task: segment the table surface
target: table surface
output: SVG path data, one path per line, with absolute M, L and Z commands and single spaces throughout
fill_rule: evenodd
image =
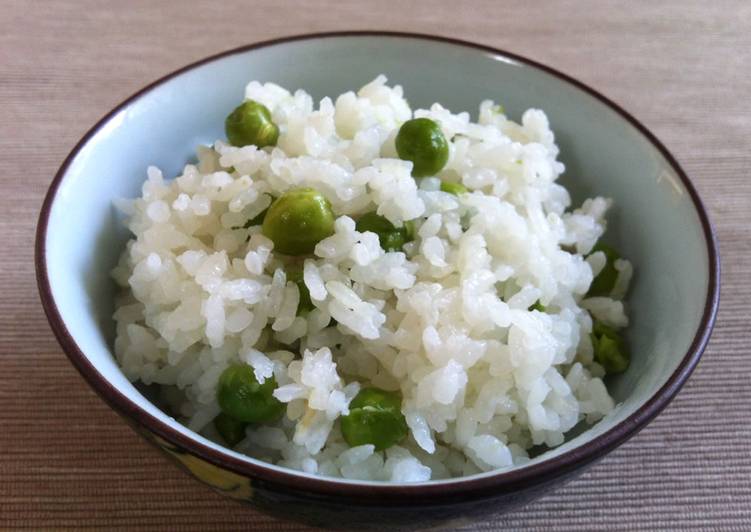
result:
M 94 395 L 64 356 L 48 326 L 39 302 L 32 265 L 34 232 L 42 198 L 58 166 L 83 133 L 109 109 L 148 82 L 199 58 L 250 42 L 299 33 L 347 29 L 386 29 L 431 33 L 466 39 L 512 51 L 565 71 L 606 94 L 638 117 L 672 150 L 703 196 L 719 239 L 722 258 L 722 302 L 714 335 L 698 369 L 673 403 L 643 431 L 570 484 L 516 512 L 464 528 L 468 530 L 513 529 L 751 529 L 751 327 L 747 318 L 751 293 L 751 175 L 751 113 L 751 1 L 706 2 L 533 2 L 511 8 L 495 2 L 346 2 L 317 0 L 295 3 L 272 1 L 175 2 L 1 1 L 0 6 L 0 230 L 6 246 L 0 256 L 0 528 L 103 528 L 304 530 L 304 525 L 280 521 L 220 497 L 179 471 L 149 447 Z

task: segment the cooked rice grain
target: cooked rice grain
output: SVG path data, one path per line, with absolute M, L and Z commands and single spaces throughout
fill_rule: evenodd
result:
M 199 164 L 186 166 L 178 178 L 166 181 L 158 169 L 149 167 L 140 199 L 119 203 L 134 235 L 112 275 L 123 288 L 114 317 L 117 324 L 116 358 L 129 380 L 162 384 L 165 400 L 189 428 L 218 439 L 210 421 L 219 413 L 215 392 L 219 375 L 231 363 L 249 363 L 260 382 L 274 375 L 279 386 L 274 395 L 287 405 L 287 414 L 277 426 L 251 426 L 236 450 L 311 474 L 409 483 L 524 465 L 531 445 L 559 445 L 578 422 L 593 423 L 615 407 L 601 379 L 605 372 L 592 360 L 591 315 L 617 328 L 628 325 L 622 302 L 633 270 L 625 259 L 615 263 L 619 276 L 611 297 L 584 298 L 593 277 L 604 265 L 601 252 L 584 258 L 604 232 L 609 199 L 593 198 L 571 212 L 569 192 L 555 182 L 564 170 L 546 115 L 535 108 L 523 113 L 520 125 L 499 112 L 493 101 L 482 102 L 476 124 L 465 112 L 455 114 L 438 104 L 411 112 L 400 86 L 389 87 L 381 75 L 358 91 L 323 99 L 316 109 L 309 94 L 253 81 L 246 87 L 246 97 L 266 104 L 281 129 L 277 148 L 233 147 L 221 141 L 198 149 Z M 304 259 L 303 278 L 315 308 L 304 317 L 295 315 L 300 295 L 297 285 L 286 278 L 284 261 L 258 227 L 243 228 L 283 192 L 298 186 L 315 187 L 327 197 L 338 217 L 333 235 L 317 244 L 314 256 Z M 337 422 L 362 385 L 401 391 L 410 437 L 400 445 L 378 453 L 369 445 L 347 448 Z M 401 123 L 415 116 L 437 120 L 450 144 L 450 160 L 437 178 L 412 179 L 410 163 L 395 158 L 394 138 Z M 357 232 L 353 218 L 374 209 L 398 227 L 412 220 L 418 236 L 400 252 L 384 252 L 375 234 Z M 470 192 L 457 197 L 440 191 L 440 179 L 462 183 Z M 539 299 L 547 312 L 527 309 Z

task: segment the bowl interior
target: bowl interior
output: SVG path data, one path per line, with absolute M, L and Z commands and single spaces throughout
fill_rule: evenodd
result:
M 466 110 L 475 116 L 480 101 L 489 97 L 501 102 L 515 120 L 529 107 L 541 108 L 548 114 L 567 168 L 562 182 L 572 193 L 575 205 L 593 194 L 615 198 L 606 239 L 634 263 L 636 272 L 628 300 L 631 323 L 627 333 L 633 360 L 627 373 L 611 380 L 608 387 L 620 405 L 600 423 L 534 460 L 544 460 L 587 442 L 632 414 L 659 389 L 678 366 L 698 331 L 708 292 L 710 266 L 705 233 L 691 197 L 671 165 L 639 130 L 599 99 L 546 71 L 477 49 L 443 42 L 396 36 L 341 36 L 290 41 L 228 55 L 185 71 L 164 81 L 117 110 L 91 135 L 67 166 L 50 210 L 45 259 L 54 301 L 71 337 L 103 377 L 152 416 L 211 447 L 218 447 L 166 416 L 121 375 L 111 353 L 114 284 L 108 276 L 129 236 L 114 208 L 113 199 L 137 197 L 148 165 L 158 165 L 167 176 L 175 176 L 192 157 L 196 146 L 223 137 L 223 119 L 243 97 L 244 84 L 253 79 L 275 82 L 290 89 L 303 88 L 318 98 L 357 88 L 384 72 L 392 83 L 401 84 L 413 109 L 437 101 L 455 111 Z

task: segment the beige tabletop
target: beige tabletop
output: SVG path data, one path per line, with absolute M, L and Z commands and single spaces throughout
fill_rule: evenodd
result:
M 305 526 L 277 520 L 227 500 L 194 481 L 157 454 L 94 395 L 65 357 L 47 325 L 37 294 L 32 261 L 35 224 L 43 196 L 58 166 L 83 133 L 109 109 L 145 84 L 191 61 L 242 44 L 291 34 L 340 29 L 385 29 L 431 33 L 466 39 L 512 51 L 564 71 L 603 92 L 642 120 L 676 155 L 703 196 L 718 235 L 722 256 L 722 302 L 715 333 L 698 369 L 673 403 L 646 429 L 574 481 L 525 508 L 464 530 L 519 529 L 751 529 L 751 176 L 751 1 L 529 2 L 513 7 L 508 2 L 303 1 L 115 2 L 61 0 L 45 2 L 1 0 L 0 5 L 0 230 L 5 245 L 0 253 L 0 528 L 203 529 L 303 530 Z

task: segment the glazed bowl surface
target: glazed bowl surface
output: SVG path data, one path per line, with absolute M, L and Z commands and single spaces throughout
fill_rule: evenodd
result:
M 36 243 L 37 276 L 42 301 L 53 330 L 69 358 L 95 391 L 132 426 L 202 482 L 232 497 L 248 501 L 271 513 L 329 526 L 433 524 L 450 519 L 475 519 L 482 513 L 508 510 L 559 484 L 633 436 L 668 404 L 694 369 L 709 338 L 718 305 L 719 259 L 712 229 L 698 195 L 678 163 L 650 132 L 613 102 L 564 74 L 510 53 L 445 38 L 381 32 L 350 32 L 293 37 L 255 44 L 213 56 L 168 75 L 129 98 L 99 121 L 70 153 L 52 183 L 41 212 Z M 242 98 L 248 80 L 271 81 L 292 89 L 303 88 L 318 99 L 361 86 L 381 73 L 402 86 L 413 109 L 438 101 L 455 112 L 466 110 L 474 114 L 483 98 L 501 101 L 510 117 L 518 120 L 525 109 L 533 107 L 546 111 L 567 169 L 561 181 L 572 194 L 575 206 L 589 196 L 602 195 L 614 198 L 606 239 L 634 263 L 636 273 L 628 299 L 631 323 L 626 333 L 633 357 L 629 371 L 606 382 L 619 406 L 601 421 L 519 468 L 450 480 L 411 484 L 390 484 L 316 477 L 249 458 L 203 438 L 164 413 L 121 373 L 112 354 L 115 285 L 109 276 L 129 236 L 113 205 L 114 199 L 137 197 L 148 165 L 160 166 L 166 175 L 176 175 L 193 157 L 195 147 L 223 137 L 224 118 Z

